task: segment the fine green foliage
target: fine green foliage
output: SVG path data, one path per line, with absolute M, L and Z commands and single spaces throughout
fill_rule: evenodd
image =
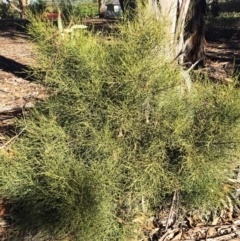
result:
M 17 224 L 21 225 L 21 229 L 29 229 L 34 230 L 39 228 L 47 237 L 49 235 L 61 238 L 67 235 L 73 235 L 77 237 L 81 234 L 81 240 L 88 238 L 98 240 L 92 236 L 96 235 L 102 240 L 108 240 L 106 237 L 108 232 L 107 227 L 114 227 L 114 222 L 112 219 L 111 207 L 108 206 L 110 197 L 104 190 L 96 175 L 91 171 L 86 170 L 82 162 L 74 157 L 68 147 L 66 134 L 62 128 L 58 125 L 54 119 L 44 118 L 42 115 L 35 113 L 37 117 L 28 121 L 28 126 L 29 130 L 23 139 L 20 139 L 14 150 L 21 160 L 19 163 L 13 156 L 13 158 L 3 155 L 1 159 L 1 185 L 4 189 L 5 196 L 10 197 L 10 202 L 14 204 L 16 212 L 15 216 Z M 27 139 L 33 141 L 31 146 L 25 145 Z M 114 234 L 114 229 L 110 231 Z M 93 227 L 94 232 L 90 231 Z M 74 233 L 77 229 L 78 233 Z M 41 132 L 41 135 L 36 134 Z
M 1 2 L 0 5 L 0 18 L 3 19 L 19 19 L 20 17 L 19 13 L 13 9 L 10 5 L 4 2 Z M 13 1 L 13 3 L 17 5 L 17 1 Z
M 162 204 L 166 206 L 170 206 L 169 199 L 176 190 L 180 190 L 181 205 L 186 208 L 201 206 L 204 210 L 218 204 L 228 195 L 231 188 L 225 184 L 226 179 L 232 176 L 234 168 L 238 165 L 240 133 L 239 126 L 240 109 L 239 90 L 232 86 L 213 85 L 207 81 L 196 80 L 191 91 L 187 93 L 180 69 L 172 63 L 169 53 L 169 40 L 164 36 L 166 24 L 156 20 L 144 10 L 140 10 L 134 21 L 120 24 L 117 32 L 106 38 L 81 29 L 68 33 L 58 33 L 55 27 L 33 18 L 30 33 L 39 47 L 39 68 L 35 70 L 42 80 L 43 84 L 51 90 L 51 94 L 45 102 L 39 105 L 19 123 L 18 130 L 26 129 L 11 147 L 11 155 L 7 153 L 1 155 L 0 170 L 1 174 L 0 195 L 7 197 L 17 210 L 16 219 L 20 219 L 30 229 L 44 232 L 49 236 L 69 235 L 76 240 L 129 240 L 138 234 L 134 233 L 133 220 L 138 215 L 151 213 L 155 206 Z
M 99 11 L 98 10 L 98 3 L 84 2 L 80 2 L 73 6 L 73 12 L 72 10 L 73 16 L 75 16 L 76 17 L 80 15 L 82 18 L 91 17 L 97 16 Z

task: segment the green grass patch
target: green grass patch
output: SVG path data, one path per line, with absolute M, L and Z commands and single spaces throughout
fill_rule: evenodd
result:
M 98 4 L 96 3 L 80 3 L 76 5 L 73 10 L 74 14 L 76 15 L 80 14 L 83 18 L 89 17 L 93 17 L 98 16 L 99 11 L 98 10 Z

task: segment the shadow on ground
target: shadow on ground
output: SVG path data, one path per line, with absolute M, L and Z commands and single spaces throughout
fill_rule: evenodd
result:
M 229 76 L 230 78 L 235 75 L 239 75 L 240 69 L 240 30 L 239 26 L 240 18 L 235 18 L 234 21 L 230 18 L 223 19 L 221 18 L 217 18 L 210 21 L 206 27 L 205 37 L 207 42 L 206 49 L 206 54 L 207 58 L 211 63 L 211 67 L 217 68 L 214 70 L 219 72 L 217 78 L 225 77 Z M 225 73 L 227 76 L 223 74 L 221 77 L 221 73 Z
M 5 72 L 11 73 L 15 75 L 17 77 L 25 79 L 25 80 L 34 81 L 35 79 L 31 74 L 30 76 L 31 70 L 28 66 L 15 61 L 11 59 L 0 55 L 0 69 Z

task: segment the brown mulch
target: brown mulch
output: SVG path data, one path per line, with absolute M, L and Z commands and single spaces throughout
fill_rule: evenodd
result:
M 0 30 L 0 46 L 1 44 L 0 53 L 0 101 L 0 145 L 6 141 L 6 135 L 9 131 L 9 127 L 16 116 L 25 108 L 29 108 L 33 106 L 35 101 L 44 99 L 46 96 L 46 90 L 41 85 L 34 83 L 34 81 L 27 73 L 31 66 L 33 66 L 35 60 L 34 56 L 33 45 L 25 33 L 17 30 L 14 28 Z
M 207 62 L 206 66 L 209 77 L 213 80 L 224 83 L 232 82 L 232 76 L 238 72 L 239 72 L 240 68 L 240 41 L 233 40 L 229 41 L 225 39 L 222 39 L 214 42 L 210 40 L 207 44 L 206 50 Z M 233 45 L 234 47 L 231 46 Z
M 207 62 L 206 66 L 208 75 L 212 80 L 220 82 L 227 83 L 232 81 L 232 76 L 238 74 L 240 70 L 240 31 L 238 21 L 233 25 L 228 25 L 224 24 L 224 20 L 221 21 L 225 26 L 220 25 L 219 23 L 215 23 L 214 21 L 207 26 L 206 35 L 207 44 L 206 49 Z

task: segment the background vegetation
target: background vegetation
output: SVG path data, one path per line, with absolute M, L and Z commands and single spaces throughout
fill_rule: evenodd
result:
M 96 17 L 98 14 L 98 3 L 94 2 L 91 2 L 79 1 L 75 3 L 71 1 L 65 1 L 53 2 L 41 0 L 38 0 L 31 4 L 28 7 L 34 15 L 43 16 L 41 15 L 46 15 L 47 13 L 58 12 L 58 7 L 60 7 L 64 16 L 67 17 L 70 15 L 73 17 L 77 18 Z M 8 4 L 3 2 L 1 3 L 0 4 L 0 19 L 18 19 L 20 18 L 20 14 Z M 13 1 L 13 2 L 17 7 L 18 5 L 18 1 Z
M 78 29 L 71 33 L 61 32 L 51 23 L 32 17 L 29 32 L 38 47 L 38 55 L 39 66 L 34 71 L 44 85 L 49 88 L 50 96 L 44 103 L 39 103 L 33 111 L 25 114 L 23 120 L 19 120 L 16 132 L 24 131 L 21 137 L 16 140 L 7 152 L 0 152 L 0 195 L 8 199 L 15 211 L 14 219 L 21 229 L 43 233 L 45 236 L 63 238 L 67 236 L 75 240 L 131 240 L 142 234 L 135 227 L 134 218 L 144 215 L 150 216 L 158 205 L 170 206 L 173 193 L 179 189 L 182 211 L 200 208 L 204 210 L 218 207 L 233 188 L 226 183 L 227 178 L 233 177 L 235 168 L 239 165 L 240 115 L 240 107 L 239 92 L 234 83 L 229 85 L 212 84 L 205 76 L 195 76 L 193 87 L 189 93 L 182 78 L 182 70 L 174 64 L 169 56 L 170 41 L 165 34 L 166 22 L 156 21 L 146 9 L 140 9 L 134 21 L 119 23 L 118 29 L 109 36 L 100 36 L 87 30 Z

